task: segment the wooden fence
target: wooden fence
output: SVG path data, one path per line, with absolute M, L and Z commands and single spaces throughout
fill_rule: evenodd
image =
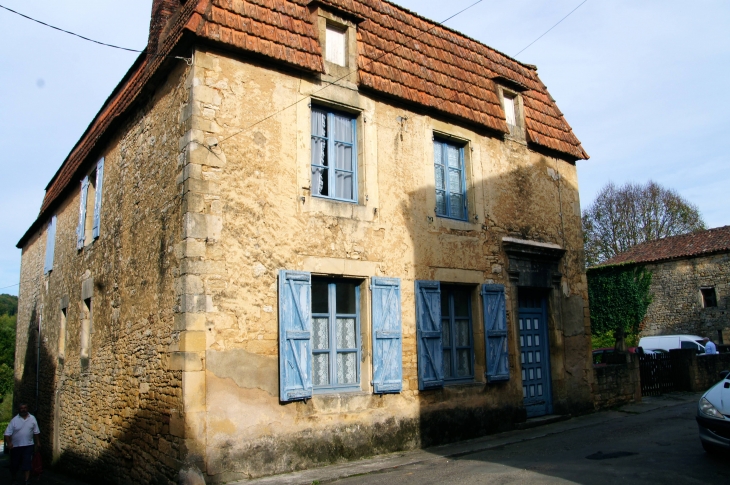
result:
M 672 358 L 669 353 L 659 353 L 655 354 L 647 354 L 639 356 L 640 362 L 640 370 L 641 388 L 642 396 L 657 396 L 669 392 L 683 390 L 682 387 L 683 374 L 682 369 L 678 369 L 679 365 L 673 365 L 673 361 L 677 360 Z

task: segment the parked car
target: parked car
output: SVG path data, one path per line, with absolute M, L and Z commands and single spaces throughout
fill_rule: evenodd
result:
M 722 372 L 722 380 L 707 391 L 700 400 L 696 419 L 699 427 L 699 435 L 702 445 L 706 452 L 713 453 L 725 450 L 730 450 L 730 375 L 727 370 Z
M 666 335 L 664 336 L 656 336 L 642 337 L 639 342 L 639 346 L 645 349 L 662 349 L 666 350 L 677 349 L 693 349 L 697 351 L 697 353 L 704 353 L 705 349 L 702 343 L 703 337 L 692 335 Z

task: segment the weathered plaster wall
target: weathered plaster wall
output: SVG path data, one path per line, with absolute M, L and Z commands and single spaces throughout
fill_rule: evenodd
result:
M 173 285 L 180 266 L 177 250 L 182 234 L 182 204 L 176 181 L 181 133 L 180 115 L 189 97 L 184 77 L 186 66 L 181 62 L 164 85 L 124 124 L 96 156 L 105 158 L 100 237 L 80 251 L 76 249 L 76 230 L 79 214 L 79 189 L 69 196 L 58 210 L 54 268 L 47 276 L 43 272 L 46 235 L 44 230 L 23 247 L 16 359 L 16 401 L 26 400 L 37 410 L 45 452 L 53 448 L 53 459 L 68 471 L 112 483 L 165 483 L 174 477 L 186 453 L 180 421 L 183 413 L 181 372 L 170 369 L 170 348 L 177 345 L 178 335 L 174 328 L 174 314 L 180 311 Z M 86 362 L 80 355 L 81 324 L 84 300 L 92 295 L 90 357 Z M 40 397 L 35 402 L 37 327 L 41 318 Z M 67 311 L 63 357 L 59 353 L 63 306 Z
M 641 336 L 681 334 L 690 334 L 710 337 L 717 343 L 730 343 L 730 254 L 719 254 L 671 261 L 647 265 L 647 269 L 652 272 L 652 281 L 651 290 L 653 298 L 641 327 Z M 714 287 L 717 299 L 717 307 L 704 308 L 700 287 Z
M 189 239 L 198 252 L 189 260 L 195 263 L 196 298 L 207 302 L 187 324 L 205 333 L 204 362 L 191 358 L 194 369 L 204 369 L 204 395 L 197 398 L 205 419 L 192 423 L 205 450 L 205 467 L 211 481 L 270 474 L 353 457 L 476 436 L 511 427 L 521 416 L 522 397 L 513 303 L 516 293 L 509 292 L 511 382 L 500 385 L 485 385 L 483 328 L 477 284 L 491 281 L 509 285 L 506 256 L 500 239 L 505 236 L 555 243 L 568 250 L 559 267 L 564 276 L 550 297 L 550 333 L 555 412 L 583 412 L 594 408 L 590 388 L 592 373 L 576 165 L 532 152 L 522 142 L 495 138 L 358 92 L 348 81 L 322 90 L 320 82 L 214 52 L 197 51 L 195 63 L 190 121 L 197 154 L 189 154 L 191 171 L 207 183 L 200 186 L 203 201 L 196 209 L 210 233 Z M 277 273 L 280 269 L 303 270 L 318 274 L 341 275 L 361 279 L 362 347 L 360 392 L 315 396 L 311 401 L 279 404 L 278 373 Z M 414 280 L 429 279 L 471 284 L 476 362 L 475 383 L 419 393 L 417 374 Z M 316 102 L 358 111 L 359 204 L 338 203 L 310 197 L 310 94 Z M 372 395 L 368 279 L 379 275 L 402 278 L 403 392 L 396 395 Z M 469 222 L 460 222 L 434 217 L 435 202 L 432 135 L 435 131 L 467 142 Z

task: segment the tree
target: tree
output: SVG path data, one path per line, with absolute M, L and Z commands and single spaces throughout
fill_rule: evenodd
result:
M 12 295 L 6 294 L 0 294 L 0 315 L 6 314 L 11 316 L 17 314 L 18 301 L 18 297 Z
M 677 191 L 663 187 L 652 181 L 644 185 L 630 183 L 619 187 L 610 182 L 601 190 L 593 203 L 582 214 L 586 260 L 588 266 L 599 264 L 627 250 L 631 247 L 644 242 L 706 229 L 698 207 L 681 197 Z
M 637 267 L 631 264 L 620 264 L 592 268 L 588 269 L 587 274 L 590 309 L 591 330 L 593 335 L 600 336 L 612 335 L 617 338 L 624 335 L 637 335 L 641 323 L 652 300 L 650 289 L 652 278 L 652 274 L 642 266 Z

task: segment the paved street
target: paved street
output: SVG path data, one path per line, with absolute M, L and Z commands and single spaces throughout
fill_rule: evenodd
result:
M 528 430 L 511 432 L 462 443 L 303 472 L 241 483 L 309 484 L 314 483 L 358 484 L 421 485 L 450 483 L 469 484 L 548 483 L 563 484 L 571 483 L 584 484 L 711 483 L 730 484 L 730 462 L 728 458 L 714 458 L 705 454 L 700 444 L 694 417 L 699 394 L 682 394 L 646 399 L 642 404 L 626 406 L 619 411 L 602 412 Z

